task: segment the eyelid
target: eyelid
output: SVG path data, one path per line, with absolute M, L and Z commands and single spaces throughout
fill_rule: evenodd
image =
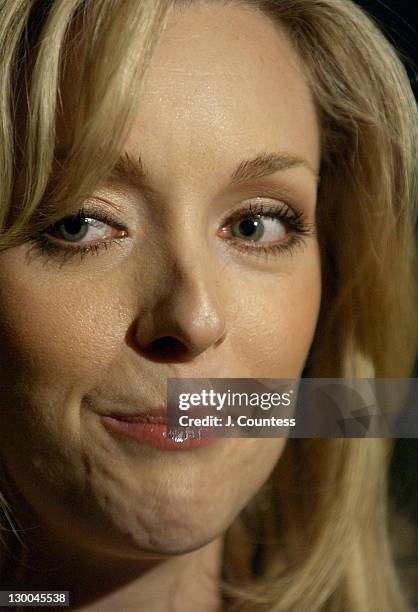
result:
M 80 216 L 88 218 L 92 217 L 98 220 L 113 226 L 117 229 L 128 231 L 127 230 L 126 226 L 117 219 L 107 208 L 103 208 L 103 206 L 95 204 L 94 200 L 87 200 L 85 205 L 75 214 L 81 214 Z
M 83 206 L 73 213 L 69 212 L 44 229 L 37 232 L 31 239 L 34 250 L 38 246 L 41 250 L 51 255 L 57 255 L 64 262 L 75 256 L 82 258 L 90 252 L 98 254 L 99 249 L 103 248 L 108 249 L 112 243 L 121 246 L 121 241 L 125 240 L 128 236 L 127 228 L 105 210 L 93 203 L 88 205 L 88 208 Z M 90 228 L 95 228 L 95 221 L 107 225 L 111 228 L 123 232 L 121 236 L 114 237 L 110 236 L 72 243 L 70 241 L 58 236 L 53 235 L 54 231 L 60 232 L 57 228 L 66 218 L 81 218 L 86 222 L 91 218 Z
M 289 205 L 286 201 L 274 199 L 269 197 L 256 196 L 258 197 L 248 198 L 240 202 L 240 206 L 234 209 L 230 212 L 226 214 L 221 222 L 221 227 L 228 223 L 230 223 L 245 217 L 258 214 L 262 214 L 265 216 L 271 215 L 277 218 L 281 214 L 284 216 L 293 217 L 305 222 L 306 218 L 306 214 L 297 206 Z M 263 208 L 263 213 L 255 212 L 257 208 Z
M 94 203 L 98 201 L 106 202 L 100 198 L 86 199 L 86 205 L 73 212 L 69 212 L 47 228 L 32 237 L 33 247 L 40 252 L 59 259 L 64 263 L 75 257 L 82 259 L 88 254 L 98 254 L 99 250 L 103 248 L 107 249 L 114 244 L 121 246 L 125 238 L 129 236 L 128 229 L 108 210 L 107 206 Z M 233 210 L 226 214 L 221 225 L 221 229 L 237 220 L 258 215 L 277 219 L 289 225 L 290 240 L 269 243 L 269 245 L 249 246 L 250 241 L 222 236 L 226 245 L 237 251 L 245 251 L 251 255 L 263 255 L 267 258 L 278 254 L 291 255 L 296 248 L 305 246 L 304 236 L 316 234 L 315 224 L 306 221 L 306 214 L 295 202 L 294 198 L 288 199 L 283 199 L 284 189 L 280 189 L 279 199 L 276 189 L 263 189 L 257 188 L 253 197 L 249 196 L 248 189 L 245 193 L 246 198 L 241 200 Z M 72 247 L 70 241 L 51 239 L 46 237 L 47 230 L 69 217 L 73 218 L 78 216 L 87 219 L 92 218 L 122 231 L 124 235 L 118 238 L 92 240 L 82 243 L 74 243 Z
M 241 204 L 244 201 L 261 198 L 274 200 L 276 203 L 280 202 L 285 204 L 291 208 L 297 213 L 303 213 L 304 210 L 308 212 L 307 202 L 309 198 L 308 193 L 301 188 L 299 189 L 287 185 L 274 183 L 274 185 L 266 179 L 261 179 L 259 182 L 246 185 L 246 187 L 233 192 L 233 197 L 237 199 Z
M 72 218 L 72 219 L 81 218 L 87 221 L 91 218 L 92 222 L 97 221 L 101 223 L 106 224 L 116 229 L 127 233 L 127 227 L 123 224 L 104 208 L 93 203 L 93 204 L 84 205 L 73 212 L 69 212 L 63 216 L 59 218 L 53 223 L 38 232 L 38 235 L 47 234 L 49 229 L 50 230 L 57 227 L 67 219 Z M 90 224 L 94 228 L 94 223 Z

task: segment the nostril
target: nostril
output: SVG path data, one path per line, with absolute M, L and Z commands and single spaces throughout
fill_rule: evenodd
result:
M 184 356 L 188 351 L 186 345 L 177 339 L 173 337 L 169 336 L 165 336 L 157 339 L 152 342 L 149 349 L 159 356 L 168 358 Z

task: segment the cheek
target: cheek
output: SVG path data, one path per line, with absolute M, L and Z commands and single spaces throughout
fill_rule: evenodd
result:
M 1 373 L 10 384 L 10 377 L 16 382 L 21 379 L 42 385 L 55 383 L 67 387 L 91 381 L 118 347 L 123 328 L 123 314 L 116 300 L 117 292 L 111 292 L 108 285 L 92 284 L 89 279 L 48 273 L 47 267 L 44 271 L 30 269 L 19 255 L 10 250 L 10 257 L 6 257 L 9 252 L 3 253 L 0 262 L 2 281 L 0 288 L 0 311 Z
M 311 257 L 306 257 L 297 270 L 284 273 L 279 272 L 276 276 L 257 277 L 256 284 L 251 286 L 257 290 L 249 290 L 250 284 L 242 291 L 245 308 L 241 313 L 236 333 L 242 363 L 246 364 L 250 377 L 297 378 L 301 373 L 313 339 L 319 312 L 321 296 L 321 281 L 319 257 L 315 251 Z

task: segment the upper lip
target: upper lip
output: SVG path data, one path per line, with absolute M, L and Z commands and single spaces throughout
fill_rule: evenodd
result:
M 162 406 L 154 408 L 148 408 L 142 407 L 134 412 L 128 412 L 119 410 L 115 410 L 106 416 L 109 416 L 114 418 L 123 419 L 133 420 L 136 418 L 140 420 L 160 421 L 162 422 L 167 420 L 167 406 Z

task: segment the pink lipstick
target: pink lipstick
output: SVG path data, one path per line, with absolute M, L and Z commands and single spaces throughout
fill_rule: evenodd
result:
M 203 437 L 208 428 L 177 428 L 172 427 L 171 430 L 175 430 L 176 436 L 168 435 L 167 413 L 166 409 L 157 409 L 136 416 L 118 415 L 101 416 L 105 428 L 110 432 L 136 441 L 141 444 L 146 444 L 162 450 L 186 450 L 202 447 L 213 443 L 218 439 L 215 437 Z

